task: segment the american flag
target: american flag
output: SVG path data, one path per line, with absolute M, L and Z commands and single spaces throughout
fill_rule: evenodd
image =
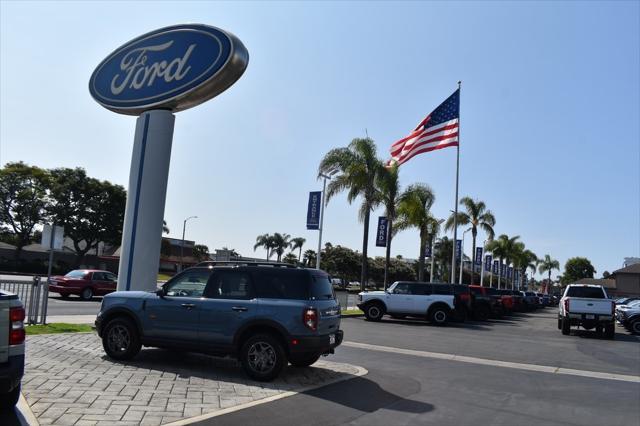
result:
M 442 103 L 417 126 L 414 131 L 406 137 L 394 143 L 391 147 L 391 163 L 395 162 L 401 165 L 416 155 L 427 152 L 452 146 L 458 146 L 459 116 L 459 102 L 460 90 L 458 89 Z

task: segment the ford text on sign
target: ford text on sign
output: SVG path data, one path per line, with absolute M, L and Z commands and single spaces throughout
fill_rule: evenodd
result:
M 248 63 L 248 53 L 241 41 L 231 34 L 211 26 L 196 24 L 186 24 L 163 28 L 138 37 L 118 49 L 106 58 L 96 69 L 90 78 L 89 89 L 94 99 L 106 108 L 122 114 L 138 115 L 147 110 L 154 109 L 168 109 L 175 112 L 192 107 L 216 96 L 232 85 L 244 72 Z
M 376 247 L 386 247 L 387 241 L 387 237 L 388 221 L 386 217 L 379 217 L 377 230 L 376 237 Z

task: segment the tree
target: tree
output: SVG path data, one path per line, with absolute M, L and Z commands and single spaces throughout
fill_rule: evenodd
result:
M 521 237 L 517 236 L 511 237 L 505 234 L 501 234 L 498 238 L 487 243 L 486 248 L 487 251 L 493 253 L 493 256 L 499 258 L 501 267 L 502 267 L 503 261 L 506 261 L 506 265 L 508 266 L 513 257 L 517 255 L 519 242 L 517 240 Z M 501 275 L 499 272 L 498 277 L 498 288 L 501 288 Z
M 531 251 L 527 249 L 524 249 L 524 244 L 521 245 L 522 249 L 514 254 L 513 261 L 514 265 L 520 273 L 523 280 L 527 269 L 530 268 L 535 272 L 538 263 L 538 259 L 536 255 Z
M 256 242 L 254 246 L 254 251 L 259 247 L 264 247 L 267 253 L 266 258 L 267 262 L 269 260 L 272 254 L 271 251 L 273 249 L 274 245 L 273 237 L 268 234 L 263 234 L 256 237 Z
M 551 273 L 553 269 L 560 270 L 560 265 L 557 260 L 553 259 L 547 254 L 545 254 L 544 258 L 540 261 L 539 266 L 539 270 L 538 268 L 540 274 L 548 273 L 548 278 L 546 287 L 544 292 L 548 293 L 551 282 Z
M 433 254 L 439 278 L 440 282 L 450 282 L 450 273 L 449 269 L 452 262 L 453 240 L 452 240 L 445 236 L 435 241 Z M 437 233 L 433 234 L 437 236 Z
M 308 267 L 315 267 L 315 266 L 317 259 L 317 253 L 313 250 L 309 249 L 304 252 L 303 261 L 304 265 Z
M 76 255 L 76 263 L 80 264 L 87 252 L 96 248 L 101 241 L 114 245 L 121 243 L 126 199 L 126 193 L 123 187 L 93 178 L 87 177 L 86 172 L 81 168 L 59 168 L 50 170 L 50 184 L 49 188 L 50 202 L 47 207 L 48 214 L 53 222 L 58 225 L 64 226 L 65 236 L 71 239 Z
M 593 278 L 596 272 L 593 266 L 590 261 L 586 258 L 582 257 L 574 257 L 567 260 L 565 264 L 565 270 L 563 275 L 562 284 L 570 284 L 575 282 L 583 278 Z
M 347 199 L 350 204 L 360 196 L 362 202 L 359 212 L 359 219 L 364 223 L 363 238 L 363 249 L 361 267 L 361 290 L 364 291 L 368 278 L 368 267 L 367 256 L 370 213 L 380 202 L 376 194 L 375 182 L 383 167 L 382 162 L 377 158 L 375 142 L 369 138 L 356 138 L 345 148 L 339 148 L 329 151 L 322 160 L 319 167 L 319 174 L 327 174 L 335 169 L 342 173 L 332 179 L 328 185 L 326 195 L 327 204 L 331 198 L 342 191 L 347 191 Z
M 200 261 L 205 260 L 209 258 L 209 249 L 206 245 L 200 244 L 195 244 L 192 251 L 194 257 L 195 257 Z
M 277 261 L 280 262 L 284 253 L 286 249 L 290 247 L 291 242 L 290 239 L 290 235 L 285 233 L 282 234 L 278 233 L 274 233 L 271 238 L 272 238 L 272 243 L 271 254 L 277 254 Z
M 29 243 L 36 224 L 40 223 L 44 218 L 47 199 L 46 194 L 50 176 L 46 170 L 33 166 L 29 166 L 22 162 L 6 164 L 4 168 L 0 169 L 0 227 L 13 233 L 13 243 L 16 247 L 15 258 L 19 259 L 22 248 Z
M 389 282 L 390 253 L 391 249 L 391 244 L 393 237 L 393 225 L 395 221 L 398 207 L 400 202 L 400 189 L 398 168 L 398 164 L 396 163 L 386 168 L 382 168 L 376 178 L 376 185 L 380 201 L 385 208 L 385 212 L 387 220 L 387 236 L 383 283 L 385 290 Z
M 299 263 L 301 260 L 302 252 L 302 248 L 306 241 L 306 239 L 301 237 L 296 237 L 298 238 L 292 238 L 290 244 L 292 252 L 299 248 L 299 252 L 298 261 Z
M 359 272 L 361 272 L 361 257 L 359 253 L 349 248 L 338 245 L 334 247 L 330 243 L 326 243 L 321 258 L 321 269 L 329 273 L 330 275 L 351 281 L 358 279 Z
M 294 265 L 296 265 L 298 261 L 298 257 L 292 252 L 291 252 L 284 256 L 283 261 L 283 262 L 288 263 Z
M 475 200 L 469 197 L 463 197 L 459 203 L 465 208 L 465 212 L 458 212 L 457 221 L 457 226 L 471 225 L 472 235 L 472 248 L 471 257 L 475 259 L 476 243 L 478 228 L 482 229 L 486 233 L 489 240 L 493 240 L 495 234 L 493 228 L 496 222 L 493 213 L 487 209 L 484 201 Z M 454 225 L 454 215 L 452 212 L 445 225 L 445 230 L 452 230 Z M 473 280 L 473 271 L 472 273 L 472 282 Z
M 163 220 L 162 231 L 163 234 L 168 234 L 170 233 L 170 229 L 168 228 L 166 220 Z
M 605 270 L 602 275 L 603 280 L 604 279 L 608 279 L 609 278 L 611 274 L 607 271 Z
M 424 270 L 426 245 L 432 235 L 437 235 L 440 223 L 433 217 L 430 210 L 435 200 L 435 196 L 431 188 L 425 184 L 412 184 L 400 197 L 398 212 L 398 222 L 396 228 L 398 230 L 402 230 L 414 227 L 418 229 L 420 238 L 418 278 L 419 281 L 424 281 Z M 431 233 L 428 232 L 431 227 Z

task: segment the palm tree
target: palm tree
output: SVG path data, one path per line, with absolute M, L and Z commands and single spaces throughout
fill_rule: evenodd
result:
M 359 219 L 364 222 L 362 262 L 361 267 L 361 290 L 364 291 L 368 278 L 368 268 L 367 255 L 370 214 L 379 202 L 375 187 L 376 178 L 383 167 L 382 162 L 377 158 L 375 142 L 369 138 L 356 138 L 345 148 L 337 148 L 328 152 L 322 160 L 319 167 L 319 174 L 326 174 L 337 169 L 341 173 L 332 179 L 328 185 L 326 195 L 327 203 L 335 195 L 346 190 L 348 203 L 352 203 L 359 197 L 363 198 L 359 213 Z
M 299 249 L 298 263 L 299 262 L 300 262 L 302 254 L 302 248 L 306 241 L 306 239 L 301 237 L 296 237 L 298 238 L 292 238 L 290 244 L 292 252 L 293 251 L 297 249 Z
M 507 234 L 502 234 L 496 239 L 488 242 L 486 246 L 486 250 L 493 253 L 494 257 L 499 258 L 501 267 L 504 259 L 508 265 L 510 263 L 510 259 L 517 253 L 517 244 L 522 244 L 517 241 L 520 237 L 516 236 L 510 238 Z M 501 275 L 499 272 L 498 277 L 498 288 L 501 288 Z
M 397 210 L 399 206 L 400 196 L 400 191 L 398 165 L 394 164 L 386 168 L 381 169 L 381 173 L 377 175 L 376 183 L 379 199 L 384 206 L 387 219 L 387 233 L 386 252 L 384 272 L 384 289 L 386 290 L 388 283 L 388 273 L 390 262 L 390 257 L 391 243 L 393 236 L 393 224 L 396 218 Z
M 272 240 L 271 256 L 273 253 L 277 254 L 277 261 L 280 262 L 285 251 L 291 245 L 290 235 L 285 233 L 281 234 L 279 233 L 275 233 L 271 236 Z
M 519 270 L 523 279 L 528 268 L 532 268 L 535 271 L 538 260 L 537 256 L 531 251 L 527 249 L 524 249 L 524 244 L 522 244 L 521 249 L 517 252 L 513 258 L 513 262 L 515 267 Z
M 430 237 L 429 232 L 430 225 L 432 230 L 431 235 L 437 234 L 437 230 L 439 223 L 432 215 L 430 210 L 435 200 L 435 196 L 431 188 L 425 184 L 413 184 L 401 195 L 397 211 L 398 215 L 398 221 L 396 227 L 397 231 L 413 227 L 419 229 L 420 239 L 418 277 L 418 281 L 424 281 L 425 249 Z
M 163 234 L 169 234 L 170 231 L 167 225 L 167 224 L 166 220 L 163 220 L 162 231 Z
M 541 274 L 548 273 L 548 278 L 547 285 L 545 289 L 545 293 L 548 293 L 551 282 L 551 272 L 555 269 L 560 270 L 560 265 L 558 261 L 551 258 L 549 254 L 545 254 L 545 258 L 540 261 L 538 272 Z
M 495 234 L 493 228 L 496 222 L 493 213 L 487 209 L 484 201 L 475 200 L 469 197 L 463 197 L 459 203 L 465 208 L 465 212 L 458 212 L 457 221 L 457 226 L 471 225 L 472 235 L 472 248 L 471 257 L 475 259 L 476 243 L 478 228 L 482 229 L 486 233 L 489 240 L 493 240 Z M 452 230 L 454 225 L 454 215 L 452 212 L 445 225 L 445 230 Z M 472 283 L 473 281 L 473 271 L 472 273 Z
M 435 241 L 434 245 L 434 249 L 432 254 L 435 258 L 436 264 L 439 265 L 439 269 L 441 269 L 439 276 L 441 282 L 449 282 L 450 280 L 448 269 L 452 263 L 453 240 L 451 240 L 446 236 Z M 434 231 L 434 235 L 438 235 Z
M 272 255 L 271 250 L 274 246 L 273 237 L 268 234 L 263 234 L 256 237 L 256 242 L 254 246 L 254 251 L 259 247 L 264 247 L 267 253 L 266 260 L 268 261 Z
M 284 256 L 283 261 L 283 262 L 288 263 L 294 265 L 296 265 L 297 261 L 297 258 L 293 252 L 291 252 Z
M 317 260 L 317 255 L 315 251 L 310 249 L 309 249 L 305 251 L 303 258 L 304 264 L 309 267 L 314 266 Z

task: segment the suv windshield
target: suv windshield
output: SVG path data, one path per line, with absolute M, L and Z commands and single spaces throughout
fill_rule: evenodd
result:
M 590 298 L 594 298 L 601 299 L 606 298 L 605 294 L 602 289 L 598 287 L 577 286 L 573 286 L 568 288 L 566 296 L 569 297 Z

